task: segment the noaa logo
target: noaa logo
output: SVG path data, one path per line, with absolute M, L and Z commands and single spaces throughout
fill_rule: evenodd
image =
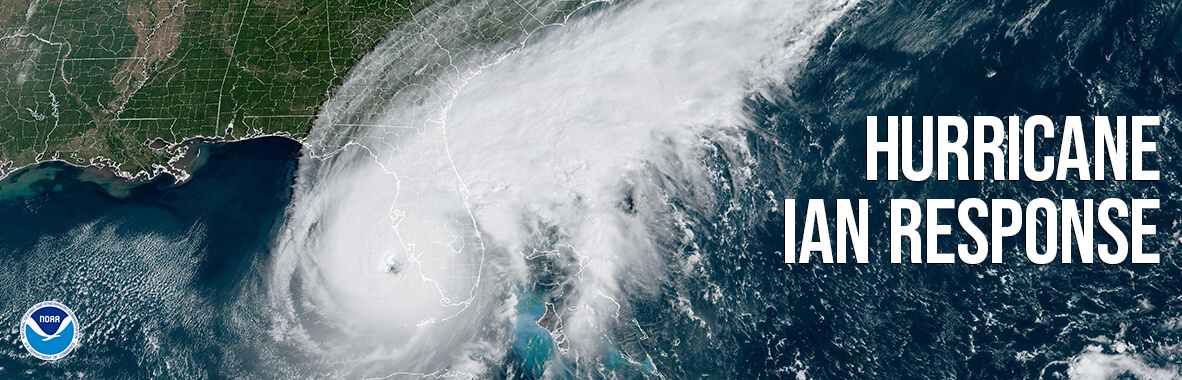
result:
M 78 328 L 76 319 L 72 311 L 61 303 L 50 301 L 46 301 L 36 305 L 27 312 L 22 320 L 21 339 L 26 349 L 35 356 L 44 360 L 57 360 L 69 354 L 78 343 Z

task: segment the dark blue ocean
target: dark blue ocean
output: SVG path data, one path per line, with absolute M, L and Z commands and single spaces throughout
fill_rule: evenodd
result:
M 104 174 L 58 163 L 46 163 L 23 170 L 0 182 L 0 280 L 0 325 L 8 327 L 0 338 L 0 378 L 26 377 L 59 378 L 75 374 L 104 378 L 144 377 L 149 374 L 204 375 L 218 372 L 211 367 L 225 365 L 217 344 L 219 319 L 244 281 L 249 281 L 267 252 L 290 196 L 300 145 L 289 139 L 275 137 L 236 142 L 199 145 L 198 166 L 189 181 L 177 185 L 170 175 L 131 185 Z M 72 308 L 83 328 L 80 345 L 67 359 L 46 363 L 26 353 L 19 338 L 19 320 L 28 308 L 44 300 L 56 300 Z M 166 368 L 161 357 L 178 359 L 192 368 Z M 97 330 L 91 326 L 114 326 Z
M 1102 378 L 1169 378 L 1182 376 L 1182 201 L 1182 121 L 1182 4 L 1160 1 L 1010 1 L 988 2 L 891 1 L 863 3 L 825 34 L 791 84 L 776 93 L 753 95 L 746 105 L 754 124 L 749 137 L 755 187 L 720 186 L 718 208 L 702 211 L 691 244 L 702 252 L 701 270 L 671 276 L 658 292 L 630 294 L 635 320 L 612 347 L 646 361 L 642 367 L 609 362 L 598 368 L 602 377 L 647 378 L 698 378 L 705 374 L 720 378 L 917 379 L 1064 379 L 1088 370 Z M 94 170 L 49 163 L 19 171 L 0 181 L 0 295 L 0 378 L 115 378 L 178 377 L 316 378 L 330 375 L 317 372 L 315 358 L 286 351 L 270 337 L 258 313 L 264 268 L 291 198 L 300 145 L 286 138 L 263 139 L 202 145 L 191 180 L 178 185 L 168 175 L 145 183 L 126 183 Z M 869 115 L 1028 115 L 1043 114 L 1060 121 L 1067 115 L 1160 115 L 1164 126 L 1146 131 L 1159 150 L 1148 165 L 1162 172 L 1162 181 L 1089 182 L 865 181 L 865 117 Z M 1003 265 L 886 265 L 887 199 L 1160 198 L 1162 209 L 1146 216 L 1158 231 L 1145 250 L 1162 254 L 1157 265 L 1031 264 L 1020 255 L 1018 238 L 1006 241 Z M 864 265 L 785 265 L 782 257 L 784 216 L 767 192 L 803 199 L 870 198 L 872 263 Z M 63 361 L 45 362 L 30 356 L 20 344 L 20 317 L 35 303 L 53 299 L 71 307 L 81 323 L 81 345 Z M 489 363 L 492 378 L 536 378 L 556 356 L 548 334 L 523 317 L 514 350 L 503 362 Z M 522 314 L 534 319 L 546 310 L 541 301 L 526 299 Z M 723 217 L 732 203 L 750 211 L 741 224 Z M 542 276 L 534 290 L 552 291 L 555 286 Z M 1056 140 L 1039 141 L 1039 149 L 1054 149 Z M 707 157 L 725 169 L 728 156 Z

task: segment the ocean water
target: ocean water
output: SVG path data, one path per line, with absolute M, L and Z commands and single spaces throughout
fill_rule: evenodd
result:
M 144 183 L 130 184 L 86 170 L 57 163 L 41 164 L 16 173 L 0 182 L 0 261 L 4 270 L 0 275 L 0 320 L 7 321 L 0 347 L 0 378 L 25 377 L 60 378 L 76 374 L 100 378 L 142 377 L 148 374 L 193 375 L 216 373 L 225 351 L 219 344 L 219 317 L 227 314 L 236 296 L 256 274 L 260 261 L 265 259 L 290 196 L 300 144 L 286 138 L 264 138 L 248 141 L 199 145 L 201 162 L 190 181 L 178 185 L 167 175 Z M 82 327 L 80 345 L 67 359 L 46 363 L 29 355 L 21 345 L 18 332 L 20 316 L 31 306 L 43 300 L 56 300 L 73 309 Z
M 307 147 L 279 137 L 204 145 L 193 179 L 177 186 L 169 177 L 132 185 L 60 163 L 33 167 L 0 181 L 0 321 L 11 321 L 0 340 L 0 377 L 197 377 L 306 378 L 431 374 L 496 378 L 910 378 L 1169 379 L 1182 377 L 1182 265 L 1178 259 L 1182 198 L 1179 115 L 1182 98 L 1180 7 L 1170 2 L 1052 1 L 851 3 L 815 1 L 733 3 L 653 0 L 588 6 L 563 27 L 551 27 L 509 57 L 479 50 L 466 62 L 441 51 L 471 42 L 457 37 L 427 48 L 412 38 L 387 41 L 348 82 L 358 98 L 334 97 L 323 120 L 364 121 L 380 127 L 365 131 L 317 126 Z M 866 115 L 1031 115 L 1161 115 L 1164 126 L 1147 134 L 1158 143 L 1157 182 L 865 182 L 864 125 Z M 1145 247 L 1162 254 L 1161 265 L 1033 265 L 1022 259 L 1017 239 L 1006 240 L 1005 264 L 887 265 L 886 199 L 969 198 L 1161 198 L 1161 211 L 1146 216 L 1159 232 Z M 871 198 L 872 263 L 868 265 L 783 265 L 783 198 Z M 19 317 L 31 304 L 57 299 L 74 309 L 81 323 L 82 345 L 65 360 L 49 363 L 34 359 L 19 345 Z M 458 6 L 445 13 L 423 13 L 404 35 L 448 31 L 479 17 Z M 401 73 L 441 59 L 469 69 L 418 78 L 427 81 L 397 92 Z M 550 306 L 558 313 L 551 331 L 537 324 Z M 299 154 L 343 149 L 327 159 Z

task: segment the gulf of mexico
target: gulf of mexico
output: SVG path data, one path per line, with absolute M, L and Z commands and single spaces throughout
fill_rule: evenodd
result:
M 0 377 L 23 376 L 57 378 L 80 374 L 105 378 L 139 377 L 145 374 L 223 376 L 226 363 L 244 363 L 250 352 L 228 352 L 218 339 L 224 335 L 238 295 L 255 280 L 290 199 L 300 145 L 291 139 L 270 137 L 236 142 L 197 144 L 200 160 L 190 180 L 179 185 L 168 175 L 147 182 L 127 183 L 88 169 L 57 163 L 45 163 L 19 171 L 0 181 L 0 293 L 0 325 L 8 327 L 0 337 Z M 57 300 L 72 308 L 82 325 L 80 345 L 70 356 L 55 362 L 44 362 L 29 355 L 20 343 L 19 320 L 28 308 L 43 300 Z

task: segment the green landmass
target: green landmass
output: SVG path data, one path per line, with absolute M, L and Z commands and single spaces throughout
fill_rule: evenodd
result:
M 395 24 L 408 18 L 420 5 L 409 0 L 382 1 L 314 0 L 102 0 L 0 0 L 0 80 L 7 90 L 0 97 L 0 178 L 20 167 L 47 160 L 61 160 L 81 165 L 104 164 L 129 176 L 150 176 L 169 169 L 166 162 L 177 153 L 164 148 L 196 137 L 237 138 L 279 134 L 301 139 L 307 134 L 319 106 L 359 60 L 386 36 Z

